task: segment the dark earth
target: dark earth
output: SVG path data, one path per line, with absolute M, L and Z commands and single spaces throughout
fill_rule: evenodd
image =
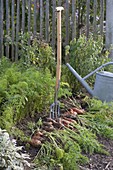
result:
M 100 143 L 104 145 L 105 150 L 109 152 L 109 155 L 97 154 L 89 155 L 87 154 L 88 155 L 85 154 L 89 159 L 90 160 L 88 164 L 79 166 L 80 170 L 113 170 L 113 140 L 107 139 L 108 138 L 99 137 L 98 140 Z M 28 151 L 31 156 L 31 160 L 33 160 L 34 156 L 37 154 L 38 148 L 32 147 L 28 150 Z M 32 169 L 33 168 L 28 169 L 30 168 L 25 169 L 28 170 Z
M 80 170 L 113 170 L 113 140 L 112 140 L 102 137 L 99 136 L 98 139 L 99 142 L 104 145 L 104 149 L 109 152 L 109 155 L 100 154 L 96 154 L 96 153 L 91 155 L 87 154 L 84 155 L 89 158 L 89 162 L 88 164 L 79 166 Z M 24 131 L 26 135 L 31 135 L 30 129 L 29 131 L 26 127 L 27 122 L 34 122 L 32 121 L 36 122 L 36 120 L 38 120 L 40 116 L 44 115 L 42 114 L 35 114 L 38 115 L 35 119 L 30 117 L 23 120 L 21 120 L 23 121 L 16 126 L 18 127 Z M 28 149 L 27 150 L 27 151 L 30 155 L 32 161 L 33 159 L 37 153 L 38 149 L 39 148 L 31 147 Z M 20 145 L 24 145 L 24 144 L 18 141 L 19 146 Z M 28 168 L 25 170 L 30 170 L 30 169 L 34 170 L 32 168 Z M 46 115 L 45 115 L 43 119 L 48 116 Z
M 88 155 L 86 156 L 89 158 L 90 162 L 86 165 L 84 166 L 80 166 L 80 170 L 113 170 L 113 140 L 107 139 L 108 138 L 99 137 L 98 140 L 100 143 L 104 145 L 105 149 L 105 150 L 109 152 L 109 155 L 98 154 Z

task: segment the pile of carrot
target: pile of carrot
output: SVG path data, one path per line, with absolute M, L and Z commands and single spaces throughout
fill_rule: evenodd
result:
M 83 114 L 86 112 L 82 109 L 79 109 L 75 107 L 74 108 L 70 108 L 67 112 L 63 113 L 60 118 L 54 119 L 50 118 L 46 118 L 46 120 L 44 121 L 41 129 L 36 131 L 31 138 L 30 142 L 29 140 L 30 145 L 35 146 L 33 147 L 37 147 L 40 146 L 46 139 L 47 141 L 46 132 L 51 132 L 57 129 L 57 130 L 64 129 L 66 127 L 71 128 L 69 129 L 73 129 L 73 124 L 77 124 L 76 118 L 78 114 Z

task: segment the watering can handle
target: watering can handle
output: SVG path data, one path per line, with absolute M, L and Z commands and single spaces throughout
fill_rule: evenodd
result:
M 106 63 L 102 65 L 87 75 L 83 78 L 84 80 L 88 78 L 89 77 L 102 68 L 108 65 L 113 65 L 113 62 L 110 62 Z

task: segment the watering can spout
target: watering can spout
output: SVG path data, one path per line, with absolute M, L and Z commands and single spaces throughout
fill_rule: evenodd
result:
M 73 74 L 78 80 L 82 85 L 84 88 L 85 86 L 85 88 L 90 95 L 93 96 L 93 91 L 84 79 L 77 73 L 69 63 L 66 64 L 66 65 Z

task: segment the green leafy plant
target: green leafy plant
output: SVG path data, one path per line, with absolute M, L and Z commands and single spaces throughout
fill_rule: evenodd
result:
M 55 56 L 54 54 L 51 46 L 43 40 L 40 40 L 39 36 L 37 35 L 34 36 L 32 33 L 25 32 L 27 33 L 20 32 L 18 36 L 18 42 L 12 42 L 10 35 L 6 36 L 7 43 L 4 44 L 7 45 L 17 45 L 19 50 L 18 51 L 18 58 L 23 62 L 26 67 L 32 64 L 32 65 L 36 65 L 37 67 L 43 69 L 41 70 L 45 70 L 47 68 L 49 69 L 52 75 L 55 75 L 55 67 L 56 63 L 55 60 Z
M 77 136 L 76 134 L 76 139 L 78 142 L 82 150 L 86 153 L 87 153 L 91 154 L 95 152 L 96 153 L 100 153 L 109 154 L 103 149 L 103 145 L 100 144 L 97 139 L 96 135 L 93 133 L 88 129 L 84 127 L 78 126 L 75 127 L 77 128 L 79 132 Z
M 100 37 L 99 37 L 95 40 L 91 35 L 87 41 L 85 36 L 81 36 L 78 40 L 74 39 L 74 40 L 70 42 L 70 46 L 67 46 L 66 49 L 66 56 L 68 53 L 69 57 L 69 62 L 72 67 L 83 77 L 87 75 L 89 73 L 96 69 L 96 68 L 100 66 L 104 63 L 109 61 L 108 56 L 108 51 L 102 52 L 104 46 L 103 41 L 104 40 Z M 66 78 L 68 82 L 73 89 L 74 91 L 80 89 L 80 84 L 72 74 L 67 68 L 64 68 L 64 69 L 66 73 L 64 76 L 64 80 Z M 88 83 L 92 85 L 94 82 L 94 76 L 92 77 L 89 78 L 91 79 L 88 79 Z
M 47 68 L 50 69 L 51 73 L 55 74 L 55 61 L 54 54 L 51 47 L 45 42 L 40 40 L 38 37 L 33 37 L 35 36 L 28 34 L 30 33 L 24 33 L 26 34 L 21 33 L 19 36 L 19 40 L 20 40 L 18 44 L 20 48 L 19 49 L 19 57 L 20 55 L 21 59 L 23 59 L 25 63 L 29 65 L 31 63 L 38 66 L 38 68 L 40 68 L 44 70 Z M 28 41 L 30 40 L 30 45 L 28 45 Z
M 12 127 L 10 134 L 12 136 L 20 143 L 24 143 L 23 142 L 25 143 L 29 141 L 30 139 L 30 135 L 26 134 L 25 133 L 24 131 L 19 128 L 15 127 Z
M 50 169 L 52 169 L 51 170 L 60 165 L 64 170 L 68 170 L 67 169 L 71 170 L 75 170 L 79 169 L 79 165 L 83 164 L 87 162 L 88 162 L 88 158 L 82 155 L 82 152 L 92 154 L 96 152 L 97 153 L 109 154 L 103 149 L 103 145 L 100 144 L 97 139 L 95 134 L 92 133 L 91 130 L 86 128 L 79 125 L 73 125 L 75 124 L 71 125 L 77 130 L 72 130 L 68 128 L 66 128 L 63 130 L 56 131 L 49 133 L 46 134 L 47 139 L 45 143 L 43 144 L 42 145 L 34 161 L 36 165 L 37 168 L 37 166 L 39 167 L 43 165 L 44 165 Z
M 1 69 L 0 76 L 0 126 L 8 130 L 9 129 L 18 121 L 19 121 L 23 118 L 28 115 L 33 116 L 37 112 L 43 112 L 47 114 L 49 111 L 51 103 L 53 103 L 54 99 L 54 95 L 55 79 L 51 74 L 49 69 L 48 68 L 44 70 L 40 68 L 39 70 L 34 64 L 34 66 L 30 65 L 26 67 L 26 65 L 22 65 L 22 62 L 20 61 L 17 63 L 11 63 L 9 60 L 3 59 L 3 62 L 1 59 L 1 63 L 0 68 Z M 63 96 L 67 96 L 71 94 L 68 84 L 64 83 L 61 83 L 61 87 L 59 91 L 59 97 Z M 5 68 L 2 66 L 6 66 Z
M 25 168 L 25 166 L 30 166 L 30 165 L 27 160 L 29 159 L 29 155 L 24 153 L 22 153 L 22 147 L 18 147 L 16 146 L 16 142 L 15 140 L 11 140 L 9 136 L 9 135 L 6 130 L 4 130 L 0 129 L 0 169 L 7 170 L 11 169 L 15 170 L 19 169 L 17 170 L 24 170 Z
M 107 138 L 113 139 L 113 134 L 112 136 L 113 132 L 113 102 L 108 103 L 104 102 L 101 101 L 93 98 L 94 99 L 91 99 L 87 98 L 86 100 L 85 98 L 85 103 L 86 101 L 88 106 L 87 110 L 87 114 L 83 116 L 81 114 L 80 119 L 84 125 L 88 127 L 88 129 L 89 129 L 94 133 Z
M 78 144 L 69 138 L 67 136 L 67 142 L 64 139 L 64 143 L 66 142 L 66 145 L 65 143 L 64 147 L 57 143 L 57 144 L 50 142 L 49 143 L 47 142 L 43 145 L 42 146 L 39 152 L 35 158 L 34 162 L 35 162 L 36 167 L 41 167 L 43 165 L 47 166 L 48 168 L 52 170 L 53 169 L 56 167 L 60 167 L 59 166 L 65 170 L 67 169 L 72 170 L 74 170 L 79 169 L 78 164 L 78 163 L 82 162 L 86 163 L 88 160 L 89 159 L 84 156 L 82 156 L 81 151 L 81 150 Z M 61 137 L 62 142 L 64 138 L 61 135 Z M 54 138 L 53 136 L 53 140 L 56 140 L 55 136 Z

